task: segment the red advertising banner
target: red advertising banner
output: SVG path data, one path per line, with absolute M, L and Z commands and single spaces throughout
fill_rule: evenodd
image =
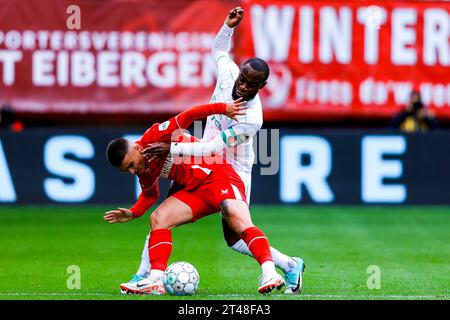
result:
M 240 38 L 237 52 L 243 57 L 258 56 L 270 62 L 272 74 L 266 90 L 262 93 L 265 103 L 266 117 L 281 119 L 349 116 L 354 117 L 389 117 L 408 103 L 410 92 L 414 89 L 420 90 L 424 103 L 440 117 L 450 118 L 450 2 L 442 1 L 298 1 L 250 0 L 243 3 L 247 16 L 243 23 L 245 31 Z
M 9 104 L 16 112 L 30 114 L 139 114 L 175 113 L 191 105 L 209 101 L 215 84 L 216 69 L 210 50 L 216 33 L 220 28 L 228 11 L 240 2 L 221 0 L 172 0 L 168 1 L 120 0 L 102 1 L 0 0 L 0 105 Z M 450 118 L 450 3 L 442 1 L 302 1 L 251 0 L 240 3 L 246 11 L 242 22 L 235 31 L 233 53 L 238 64 L 254 55 L 269 61 L 271 72 L 267 87 L 261 91 L 266 120 L 285 120 L 319 118 L 337 119 L 341 117 L 390 117 L 408 101 L 410 91 L 414 88 L 420 89 L 424 102 L 440 117 Z
M 174 113 L 191 105 L 205 103 L 211 98 L 216 78 L 216 67 L 210 53 L 214 37 L 222 25 L 228 11 L 236 5 L 236 1 L 214 0 L 172 0 L 168 1 L 120 0 L 101 1 L 83 0 L 76 1 L 64 0 L 0 0 L 0 104 L 10 104 L 15 111 L 23 113 L 139 114 Z

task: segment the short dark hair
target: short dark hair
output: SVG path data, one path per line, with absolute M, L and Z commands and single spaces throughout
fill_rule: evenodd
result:
M 107 158 L 111 165 L 115 167 L 119 167 L 121 165 L 124 158 L 128 151 L 129 145 L 129 144 L 128 140 L 123 138 L 116 138 L 109 143 L 107 147 L 106 154 Z
M 249 64 L 252 68 L 253 69 L 257 71 L 264 72 L 265 79 L 264 80 L 265 82 L 268 78 L 270 73 L 270 70 L 268 64 L 262 59 L 258 58 L 254 57 L 256 58 L 252 58 L 246 61 L 243 65 L 245 65 Z

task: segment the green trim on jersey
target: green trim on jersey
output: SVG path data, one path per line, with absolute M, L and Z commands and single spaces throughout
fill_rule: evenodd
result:
M 240 144 L 245 142 L 246 140 L 244 135 L 237 135 L 235 131 L 234 131 L 232 127 L 221 132 L 223 142 L 224 142 L 227 147 L 234 147 Z
M 219 63 L 220 59 L 225 58 L 227 58 L 227 55 L 223 55 L 219 56 L 219 57 L 216 61 L 217 65 Z
M 226 133 L 225 135 L 225 131 L 222 131 L 221 133 L 222 139 L 225 145 L 228 147 L 227 138 Z

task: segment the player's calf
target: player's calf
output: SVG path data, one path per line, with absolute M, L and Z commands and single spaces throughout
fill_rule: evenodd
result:
M 226 242 L 229 247 L 232 247 L 241 240 L 240 234 L 232 230 L 225 219 L 223 217 L 222 220 L 222 225 L 223 235 Z

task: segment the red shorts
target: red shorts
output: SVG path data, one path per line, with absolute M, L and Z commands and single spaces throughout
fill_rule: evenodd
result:
M 239 175 L 234 170 L 221 169 L 217 170 L 214 170 L 197 188 L 187 191 L 183 189 L 171 195 L 186 204 L 190 207 L 193 213 L 192 223 L 206 216 L 220 211 L 220 204 L 227 199 L 234 199 L 246 201 L 245 194 L 245 187 Z

